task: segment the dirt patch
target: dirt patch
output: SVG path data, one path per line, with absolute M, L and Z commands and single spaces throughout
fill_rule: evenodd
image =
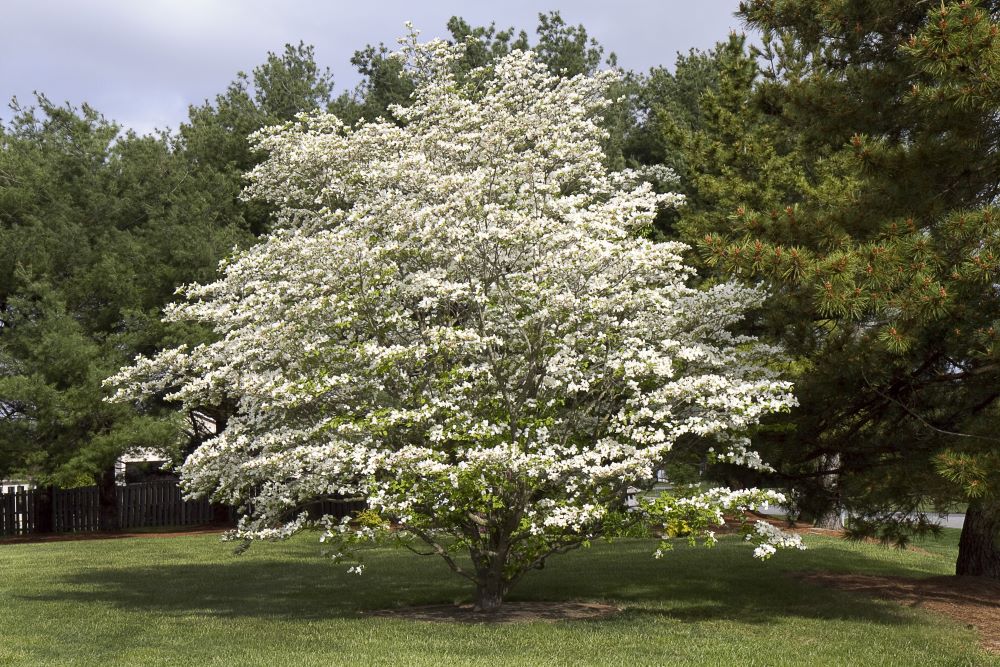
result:
M 381 610 L 366 613 L 367 616 L 434 622 L 503 624 L 531 622 L 549 622 L 605 618 L 617 614 L 621 609 L 611 605 L 588 602 L 515 602 L 505 602 L 498 612 L 488 613 L 475 613 L 471 604 L 457 605 L 442 605 L 420 606 Z
M 7 544 L 37 543 L 71 541 L 119 539 L 128 538 L 163 538 L 187 536 L 205 534 L 221 534 L 228 529 L 215 526 L 199 526 L 186 530 L 165 532 L 97 532 L 55 534 L 40 534 L 14 537 L 0 538 L 0 545 Z
M 818 572 L 795 575 L 802 581 L 846 591 L 856 592 L 897 602 L 905 606 L 924 609 L 943 614 L 977 629 L 984 649 L 990 652 L 1000 654 L 1000 582 L 981 577 L 942 576 L 918 579 L 914 578 Z

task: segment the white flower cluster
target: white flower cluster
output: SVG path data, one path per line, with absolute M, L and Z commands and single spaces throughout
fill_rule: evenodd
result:
M 600 533 L 609 511 L 620 509 L 625 490 L 632 481 L 648 479 L 679 437 L 738 434 L 767 414 L 793 405 L 789 384 L 775 380 L 765 365 L 770 350 L 729 331 L 763 294 L 731 283 L 700 291 L 686 286 L 692 271 L 681 263 L 682 244 L 654 242 L 634 232 L 651 223 L 658 209 L 681 201 L 628 174 L 611 174 L 604 165 L 600 118 L 614 73 L 556 78 L 529 53 L 514 52 L 459 79 L 453 64 L 463 48 L 440 41 L 419 44 L 411 37 L 400 53 L 418 84 L 411 107 L 393 109 L 395 120 L 346 125 L 334 116 L 316 113 L 256 134 L 256 146 L 271 156 L 251 172 L 246 196 L 267 201 L 279 209 L 277 232 L 226 262 L 216 283 L 184 287 L 185 301 L 168 310 L 168 319 L 206 322 L 218 334 L 214 342 L 143 358 L 111 380 L 123 401 L 160 391 L 189 407 L 226 402 L 239 406 L 222 433 L 202 445 L 181 468 L 187 491 L 245 507 L 249 512 L 238 530 L 239 537 L 282 537 L 306 524 L 305 505 L 337 494 L 366 498 L 372 511 L 403 532 L 436 546 L 438 534 L 469 548 L 475 561 L 501 556 L 524 567 L 571 543 Z M 339 525 L 326 528 L 329 540 L 372 539 L 383 528 L 373 525 L 355 533 Z M 700 497 L 719 513 L 738 502 L 725 493 Z M 761 465 L 742 449 L 742 461 Z
M 799 535 L 788 533 L 764 521 L 757 521 L 752 532 L 748 533 L 745 537 L 746 541 L 754 541 L 757 545 L 752 555 L 761 560 L 766 560 L 776 552 L 778 548 L 787 548 L 806 549 Z
M 750 439 L 745 437 L 726 438 L 720 438 L 728 446 L 721 452 L 717 452 L 713 446 L 709 448 L 709 456 L 716 462 L 725 462 L 755 470 L 767 472 L 773 472 L 775 468 L 764 462 L 759 453 L 750 449 Z

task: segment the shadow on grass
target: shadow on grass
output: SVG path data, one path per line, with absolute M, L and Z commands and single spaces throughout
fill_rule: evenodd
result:
M 896 605 L 853 594 L 821 587 L 794 578 L 793 573 L 824 570 L 869 572 L 921 577 L 932 573 L 920 567 L 905 567 L 834 546 L 815 546 L 804 552 L 781 553 L 765 564 L 754 560 L 742 545 L 728 543 L 711 550 L 678 548 L 658 561 L 649 557 L 645 548 L 637 553 L 630 549 L 619 557 L 609 551 L 594 559 L 565 560 L 554 566 L 552 576 L 529 575 L 523 589 L 515 590 L 510 599 L 538 600 L 572 598 L 605 600 L 624 603 L 625 611 L 619 618 L 638 620 L 643 618 L 664 617 L 683 622 L 732 621 L 747 624 L 766 624 L 784 616 L 817 619 L 859 619 L 881 624 L 904 624 L 912 622 L 912 614 Z
M 749 624 L 765 624 L 783 616 L 819 619 L 854 618 L 881 624 L 912 623 L 912 616 L 900 607 L 841 592 L 823 589 L 787 576 L 788 571 L 822 569 L 816 564 L 835 563 L 837 569 L 865 570 L 866 557 L 824 545 L 801 554 L 781 554 L 771 563 L 758 563 L 736 544 L 724 544 L 712 550 L 678 549 L 659 561 L 650 557 L 650 543 L 622 543 L 597 547 L 552 560 L 545 570 L 530 573 L 510 595 L 511 601 L 607 600 L 625 608 L 624 613 L 607 620 L 575 621 L 582 623 L 640 622 L 645 618 L 663 617 L 683 622 L 726 620 Z M 374 554 L 365 576 L 347 575 L 344 567 L 317 556 L 303 557 L 281 552 L 280 548 L 256 558 L 241 557 L 219 562 L 184 562 L 135 567 L 94 567 L 78 570 L 50 583 L 39 593 L 19 595 L 20 599 L 108 605 L 130 611 L 222 617 L 263 617 L 296 619 L 355 618 L 369 610 L 470 600 L 472 590 L 468 582 L 447 572 L 442 563 L 399 552 Z
M 359 612 L 408 604 L 442 603 L 451 602 L 460 592 L 458 586 L 452 585 L 455 594 L 449 597 L 447 583 L 438 580 L 418 577 L 407 582 L 375 576 L 364 582 L 355 575 L 344 575 L 345 567 L 337 566 L 317 556 L 315 563 L 271 561 L 267 562 L 234 560 L 226 563 L 174 565 L 128 568 L 94 568 L 73 574 L 54 584 L 44 595 L 20 596 L 25 599 L 109 605 L 131 611 L 150 611 L 169 614 L 223 617 L 265 617 L 307 620 L 336 617 L 357 617 Z

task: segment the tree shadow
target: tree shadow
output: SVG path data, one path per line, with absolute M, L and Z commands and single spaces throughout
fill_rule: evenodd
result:
M 307 620 L 337 617 L 356 617 L 365 611 L 407 604 L 451 602 L 459 588 L 436 577 L 418 577 L 405 581 L 392 577 L 346 575 L 345 568 L 317 556 L 314 562 L 269 560 L 250 561 L 237 558 L 223 563 L 167 565 L 127 568 L 91 568 L 74 573 L 54 583 L 46 594 L 18 596 L 24 600 L 72 602 L 107 605 L 130 611 L 152 611 L 169 614 L 223 617 L 264 617 Z
M 234 558 L 220 562 L 163 564 L 138 567 L 89 567 L 52 582 L 45 593 L 19 596 L 21 600 L 73 602 L 111 606 L 130 611 L 221 617 L 264 617 L 294 619 L 358 618 L 373 610 L 468 601 L 472 592 L 468 582 L 447 572 L 442 563 L 403 554 L 379 553 L 363 576 L 345 574 L 346 567 L 322 558 L 272 552 L 262 559 Z M 601 547 L 556 559 L 544 571 L 531 572 L 508 599 L 527 601 L 602 600 L 624 607 L 624 613 L 605 620 L 579 620 L 574 623 L 613 623 L 649 617 L 666 617 L 683 622 L 727 620 L 756 625 L 791 616 L 819 619 L 854 618 L 881 624 L 912 623 L 912 615 L 903 608 L 849 593 L 821 588 L 785 574 L 798 569 L 793 562 L 780 567 L 754 561 L 743 551 L 720 547 L 713 550 L 678 550 L 659 561 L 649 557 L 648 543 L 639 548 L 629 543 Z M 806 562 L 823 562 L 832 556 L 819 547 Z
M 712 550 L 680 548 L 657 560 L 629 552 L 620 559 L 609 553 L 604 558 L 558 562 L 550 576 L 529 575 L 522 590 L 515 591 L 511 599 L 542 600 L 568 594 L 576 598 L 624 602 L 625 610 L 619 618 L 636 620 L 643 617 L 666 617 L 680 622 L 734 621 L 746 624 L 767 624 L 781 617 L 797 617 L 821 620 L 859 619 L 880 624 L 908 624 L 913 622 L 913 613 L 897 604 L 854 593 L 821 586 L 797 576 L 805 572 L 827 569 L 844 572 L 865 572 L 922 578 L 935 573 L 920 566 L 888 566 L 883 560 L 829 546 L 814 546 L 803 552 L 782 553 L 766 564 L 753 560 L 741 545 L 727 544 Z

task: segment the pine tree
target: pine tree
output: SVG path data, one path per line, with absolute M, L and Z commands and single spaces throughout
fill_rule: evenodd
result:
M 14 108 L 14 117 L 0 132 L 0 476 L 11 475 L 66 486 L 99 483 L 103 526 L 116 528 L 114 462 L 123 452 L 136 448 L 176 446 L 183 441 L 182 424 L 174 412 L 103 403 L 102 378 L 134 354 L 156 350 L 166 343 L 189 339 L 194 329 L 164 327 L 158 320 L 163 305 L 172 298 L 177 284 L 213 276 L 218 259 L 246 238 L 235 221 L 214 218 L 215 197 L 191 177 L 186 163 L 166 135 L 139 136 L 125 132 L 92 109 L 55 105 L 42 96 L 34 108 Z
M 699 247 L 705 270 L 769 283 L 773 294 L 760 326 L 796 355 L 797 393 L 802 404 L 784 431 L 769 436 L 773 447 L 781 450 L 782 471 L 815 516 L 848 507 L 866 518 L 853 521 L 854 531 L 899 541 L 924 521 L 899 518 L 927 505 L 969 502 L 957 573 L 1000 577 L 1000 442 L 994 434 L 1000 393 L 1000 296 L 996 288 L 1000 242 L 996 198 L 1000 180 L 1000 140 L 998 8 L 994 3 L 952 3 L 929 9 L 925 4 L 899 1 L 750 0 L 740 7 L 749 26 L 763 31 L 764 47 L 748 52 L 737 43 L 719 51 L 720 89 L 701 96 L 705 130 L 677 133 L 692 171 L 687 185 L 691 205 L 680 223 L 681 235 Z

